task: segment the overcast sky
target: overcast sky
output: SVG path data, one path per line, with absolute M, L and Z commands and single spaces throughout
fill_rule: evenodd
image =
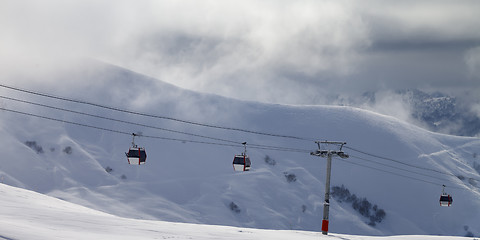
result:
M 13 81 L 14 72 L 28 72 L 33 65 L 47 72 L 75 63 L 65 60 L 77 57 L 93 58 L 130 69 L 185 88 L 244 99 L 293 104 L 315 104 L 327 102 L 326 98 L 332 96 L 358 96 L 367 91 L 415 88 L 452 92 L 480 99 L 480 5 L 480 1 L 440 1 L 361 1 L 321 0 L 287 1 L 280 0 L 244 1 L 223 0 L 213 1 L 185 0 L 160 1 L 84 0 L 32 1 L 0 0 L 0 69 L 5 81 Z

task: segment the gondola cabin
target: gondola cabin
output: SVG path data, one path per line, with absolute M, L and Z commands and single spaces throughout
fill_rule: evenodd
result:
M 446 194 L 442 194 L 440 197 L 439 203 L 440 201 L 440 206 L 444 206 L 448 207 L 452 205 L 453 199 L 451 195 Z
M 249 157 L 245 154 L 240 154 L 242 155 L 236 155 L 234 156 L 233 165 L 234 171 L 249 171 L 251 166 L 251 162 Z
M 128 153 L 125 153 L 127 157 L 128 163 L 132 165 L 138 165 L 145 164 L 147 156 L 146 153 L 145 149 L 140 147 L 130 147 Z
M 137 146 L 134 141 L 136 136 L 141 136 L 141 135 L 133 133 L 132 134 L 132 144 L 128 152 L 125 153 L 127 157 L 128 163 L 131 165 L 138 165 L 145 164 L 147 156 L 146 153 L 145 148 Z
M 452 205 L 453 200 L 452 196 L 446 193 L 445 190 L 446 185 L 443 185 L 442 193 L 439 200 L 440 206 L 444 206 L 448 207 Z

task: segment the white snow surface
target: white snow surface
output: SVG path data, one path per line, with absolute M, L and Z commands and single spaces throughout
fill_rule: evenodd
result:
M 180 223 L 123 218 L 91 209 L 47 196 L 31 191 L 0 184 L 0 202 L 2 211 L 0 213 L 0 239 L 48 239 L 52 240 L 59 239 L 172 239 L 195 239 L 199 240 L 226 239 L 265 239 L 296 239 L 300 240 L 319 239 L 341 239 L 345 240 L 368 239 L 399 239 L 433 239 L 437 240 L 448 239 L 470 239 L 462 237 L 414 236 L 373 237 L 365 236 L 357 236 L 341 234 L 332 234 L 325 236 L 318 232 L 283 230 L 265 230 L 222 226 Z
M 0 144 L 2 151 L 0 162 L 0 179 L 5 184 L 41 193 L 106 213 L 101 213 L 57 200 L 2 186 L 1 227 L 0 236 L 9 239 L 34 239 L 33 234 L 45 234 L 51 239 L 75 235 L 98 237 L 102 234 L 123 238 L 152 238 L 156 233 L 180 238 L 209 239 L 221 238 L 244 239 L 277 238 L 302 239 L 319 238 L 322 221 L 326 160 L 304 153 L 248 148 L 253 170 L 247 172 L 234 172 L 232 166 L 233 155 L 243 152 L 241 144 L 237 147 L 166 140 L 144 137 L 136 138 L 136 143 L 146 148 L 148 156 L 146 165 L 129 166 L 124 153 L 131 144 L 131 136 L 7 112 L 0 110 Z M 246 143 L 279 146 L 313 151 L 318 148 L 312 139 L 348 142 L 344 150 L 351 156 L 346 161 L 334 157 L 332 169 L 332 187 L 343 185 L 360 199 L 364 198 L 386 212 L 385 218 L 374 226 L 347 202 L 331 199 L 329 230 L 339 238 L 363 239 L 345 234 L 385 236 L 390 235 L 409 235 L 480 236 L 480 193 L 479 188 L 480 142 L 478 138 L 458 137 L 433 133 L 394 118 L 355 108 L 334 106 L 290 106 L 241 101 L 189 91 L 116 67 L 95 63 L 88 63 L 52 76 L 44 84 L 18 87 L 135 111 L 221 126 L 225 126 L 261 132 L 299 136 L 313 141 L 307 141 L 216 129 L 123 113 L 86 105 L 71 103 L 0 88 L 0 95 L 151 126 Z M 211 142 L 216 141 L 151 128 L 116 122 L 0 99 L 1 107 L 99 127 L 128 132 L 141 132 L 145 135 Z M 438 201 L 443 184 L 447 185 L 446 191 L 454 196 L 452 207 L 440 207 Z M 43 148 L 41 153 L 25 145 L 28 140 Z M 366 155 L 352 149 L 389 158 L 398 162 Z M 263 161 L 267 155 L 277 163 L 273 166 Z M 287 174 L 295 174 L 295 181 L 287 182 Z M 246 230 L 242 228 L 282 230 L 278 231 Z M 234 227 L 205 226 L 196 224 L 225 225 Z M 18 232 L 23 227 L 32 231 Z M 283 231 L 303 230 L 315 232 Z M 62 82 L 50 79 L 66 79 Z

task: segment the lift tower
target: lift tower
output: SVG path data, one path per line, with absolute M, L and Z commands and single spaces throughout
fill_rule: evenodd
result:
M 325 194 L 324 205 L 322 225 L 322 234 L 326 235 L 328 234 L 329 214 L 329 208 L 330 188 L 331 166 L 332 156 L 338 156 L 345 159 L 349 157 L 349 155 L 343 152 L 342 147 L 347 143 L 345 142 L 323 141 L 316 141 L 318 148 L 315 152 L 311 152 L 311 155 L 316 156 L 323 157 L 327 157 L 327 162 Z M 321 143 L 327 146 L 334 145 L 339 146 L 339 150 L 321 150 Z

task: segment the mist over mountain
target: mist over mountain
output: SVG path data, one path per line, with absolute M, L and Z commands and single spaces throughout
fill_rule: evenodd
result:
M 383 108 L 377 105 L 383 106 L 389 105 L 387 114 L 395 116 L 404 115 L 404 119 L 414 124 L 432 131 L 447 134 L 461 136 L 478 136 L 480 133 L 480 117 L 477 109 L 477 103 L 467 98 L 457 97 L 445 93 L 437 92 L 430 93 L 416 89 L 404 89 L 406 90 L 388 91 L 387 94 L 383 92 L 368 92 L 363 94 L 363 98 L 346 103 L 351 105 L 375 110 L 382 112 Z
M 480 132 L 480 118 L 472 109 L 473 104 L 464 99 L 451 96 L 437 92 L 429 94 L 418 90 L 405 90 L 398 93 L 403 95 L 405 100 L 412 106 L 413 111 L 412 115 L 414 118 L 426 123 L 429 129 L 437 132 L 462 136 L 478 136 Z

